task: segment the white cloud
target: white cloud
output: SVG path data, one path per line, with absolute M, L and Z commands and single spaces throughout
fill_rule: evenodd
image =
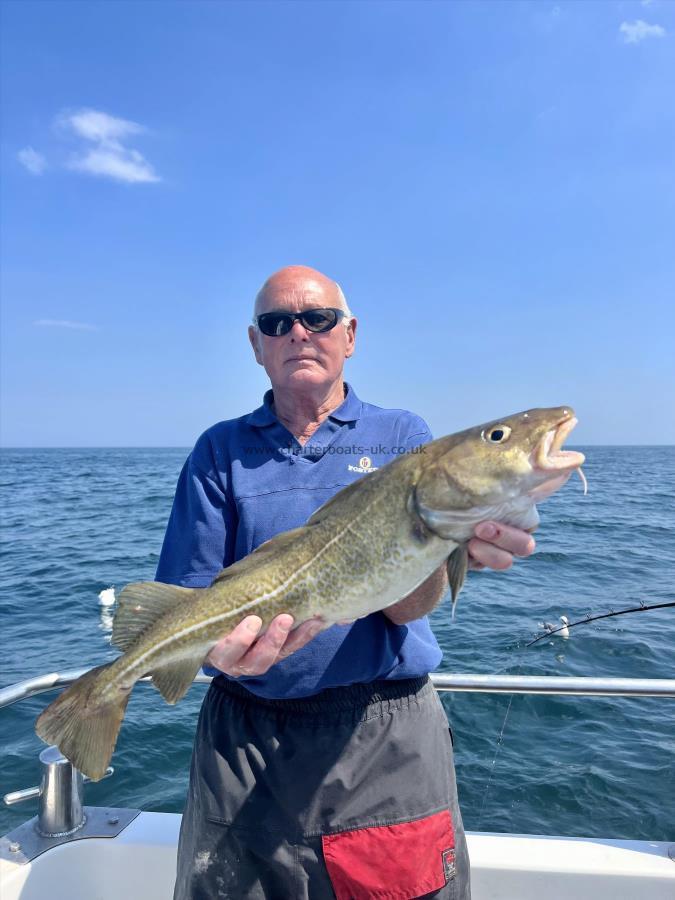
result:
M 62 113 L 59 121 L 64 125 L 68 126 L 79 135 L 84 138 L 96 142 L 104 142 L 120 140 L 130 135 L 142 133 L 145 129 L 140 125 L 131 121 L 111 116 L 103 112 L 90 109 L 85 109 L 75 113 L 68 114 Z
M 32 323 L 36 326 L 43 327 L 53 327 L 70 329 L 74 330 L 95 331 L 99 330 L 97 326 L 87 323 L 65 320 L 41 319 Z
M 641 20 L 637 20 L 631 23 L 623 22 L 618 29 L 623 36 L 624 43 L 637 43 L 649 37 L 664 37 L 666 33 L 665 29 L 660 25 L 656 24 L 652 25 Z
M 47 164 L 44 156 L 36 151 L 29 145 L 18 152 L 17 157 L 20 163 L 33 175 L 39 175 L 43 174 Z
M 68 166 L 72 169 L 129 183 L 156 182 L 161 180 L 155 173 L 152 167 L 138 151 L 121 147 L 112 147 L 106 144 L 72 160 Z
M 75 155 L 68 164 L 70 169 L 129 183 L 156 182 L 161 181 L 152 166 L 139 151 L 124 145 L 123 141 L 131 136 L 143 133 L 146 129 L 138 123 L 115 117 L 103 112 L 91 109 L 84 109 L 77 112 L 62 112 L 56 121 L 59 126 L 70 131 L 80 139 L 93 145 Z

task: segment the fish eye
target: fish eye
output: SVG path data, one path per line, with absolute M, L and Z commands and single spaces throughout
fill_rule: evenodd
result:
M 512 430 L 509 426 L 504 425 L 500 425 L 483 432 L 482 436 L 485 441 L 491 443 L 502 443 L 508 440 Z

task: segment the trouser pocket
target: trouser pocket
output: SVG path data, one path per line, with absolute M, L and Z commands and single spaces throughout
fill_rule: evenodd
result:
M 454 897 L 453 885 L 456 873 L 455 858 L 455 835 L 450 810 L 444 810 L 406 822 L 360 828 L 323 836 L 322 841 L 325 862 L 337 900 L 412 900 L 450 886 L 444 897 Z

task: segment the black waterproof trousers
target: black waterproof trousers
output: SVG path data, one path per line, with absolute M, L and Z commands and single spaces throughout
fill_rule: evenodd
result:
M 254 900 L 406 900 L 419 897 L 470 900 L 469 861 L 456 790 L 451 739 L 444 711 L 429 678 L 383 681 L 327 690 L 316 696 L 295 700 L 263 700 L 236 683 L 219 677 L 211 685 L 201 711 L 194 748 L 187 802 L 181 829 L 174 900 Z

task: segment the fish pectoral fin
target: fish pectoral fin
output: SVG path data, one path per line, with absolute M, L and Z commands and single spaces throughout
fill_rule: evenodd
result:
M 448 558 L 447 563 L 447 572 L 453 607 L 453 618 L 454 616 L 455 606 L 460 591 L 464 583 L 468 569 L 468 565 L 469 555 L 467 546 L 464 544 L 457 547 Z
M 175 704 L 186 694 L 203 663 L 204 655 L 200 652 L 199 657 L 186 658 L 154 669 L 152 673 L 152 683 L 160 692 L 168 704 Z
M 36 722 L 36 733 L 46 743 L 56 745 L 63 755 L 69 759 L 75 767 L 96 782 L 105 776 L 113 751 L 131 691 L 120 690 L 111 700 L 101 701 L 97 696 L 99 677 L 112 664 L 107 664 L 91 670 L 79 678 L 56 698 L 40 715 Z
M 142 582 L 127 585 L 120 594 L 113 622 L 112 644 L 124 651 L 130 648 L 146 629 L 155 623 L 159 617 L 199 589 L 192 589 L 156 582 Z

